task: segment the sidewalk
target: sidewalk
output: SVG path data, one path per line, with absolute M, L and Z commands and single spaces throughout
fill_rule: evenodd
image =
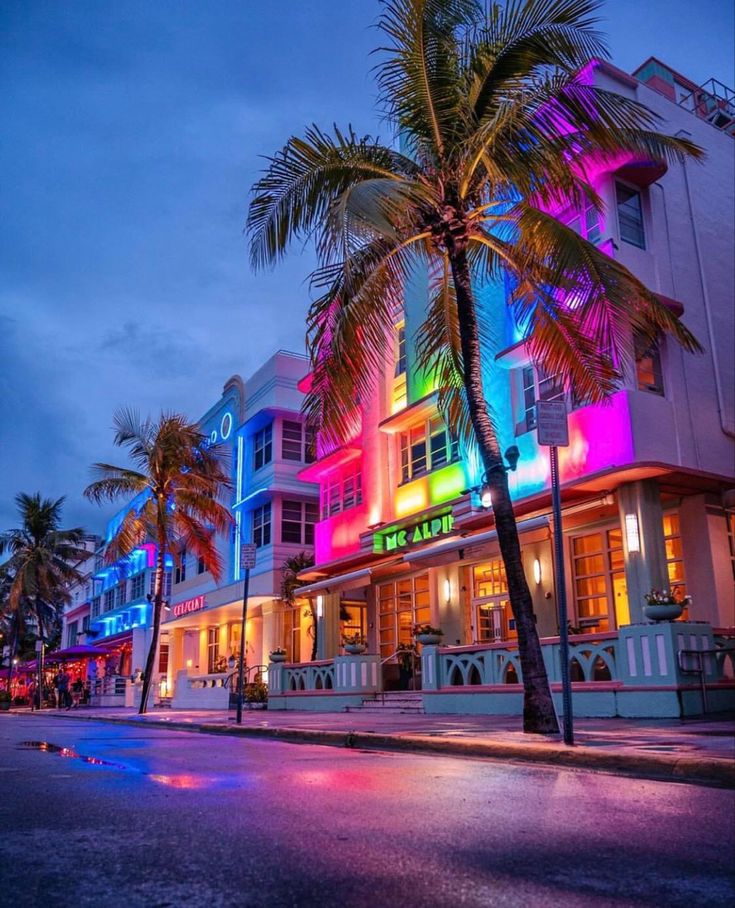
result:
M 92 720 L 172 728 L 196 732 L 275 738 L 284 741 L 387 750 L 410 750 L 461 756 L 545 763 L 651 778 L 712 784 L 735 788 L 735 723 L 732 719 L 644 720 L 610 719 L 575 719 L 575 747 L 564 747 L 559 736 L 539 737 L 522 734 L 518 717 L 390 714 L 316 713 L 244 710 L 242 727 L 235 725 L 233 712 L 154 709 L 141 718 L 132 708 L 96 709 L 82 708 L 66 712 L 45 710 L 38 716 Z M 12 712 L 30 715 L 27 710 Z

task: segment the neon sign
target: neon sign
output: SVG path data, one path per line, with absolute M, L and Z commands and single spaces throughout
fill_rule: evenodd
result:
M 187 614 L 201 610 L 206 607 L 206 595 L 201 595 L 183 601 L 177 604 L 172 607 L 172 618 L 177 618 Z
M 406 527 L 375 533 L 374 538 L 375 550 L 388 552 L 408 546 L 420 544 L 451 533 L 453 528 L 454 520 L 450 513 L 424 520 Z

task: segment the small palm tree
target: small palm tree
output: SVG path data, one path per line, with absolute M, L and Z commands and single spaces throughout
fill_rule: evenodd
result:
M 283 601 L 292 606 L 295 601 L 295 591 L 302 584 L 297 577 L 300 572 L 314 565 L 314 556 L 303 551 L 295 555 L 288 557 L 282 565 L 282 571 L 281 594 Z M 312 641 L 311 661 L 316 660 L 318 647 L 318 627 L 316 611 L 312 600 L 309 600 L 307 606 L 311 623 L 309 631 Z
M 83 545 L 85 532 L 82 528 L 61 529 L 61 520 L 64 497 L 55 500 L 41 497 L 40 493 L 32 494 L 20 493 L 15 497 L 21 525 L 0 535 L 0 556 L 8 554 L 8 558 L 0 568 L 0 585 L 5 612 L 11 629 L 10 654 L 11 665 L 21 636 L 29 618 L 36 623 L 39 639 L 48 639 L 59 622 L 63 605 L 70 601 L 69 587 L 83 578 L 78 566 L 90 555 Z
M 285 144 L 256 184 L 248 218 L 253 267 L 277 263 L 293 238 L 314 237 L 320 265 L 311 282 L 320 294 L 310 309 L 307 336 L 314 378 L 305 411 L 327 441 L 338 445 L 353 427 L 355 400 L 368 399 L 390 353 L 395 306 L 417 269 L 431 275 L 426 319 L 416 334 L 420 368 L 434 374 L 440 411 L 467 444 L 476 444 L 491 488 L 493 510 L 517 631 L 524 686 L 524 729 L 541 733 L 558 729 L 535 623 L 498 434 L 483 387 L 483 349 L 494 333 L 475 294 L 475 284 L 506 280 L 513 317 L 524 331 L 534 362 L 551 374 L 562 374 L 569 389 L 590 402 L 605 400 L 618 386 L 634 332 L 651 341 L 666 331 L 688 350 L 699 349 L 696 340 L 669 310 L 621 264 L 548 214 L 555 206 L 586 200 L 600 212 L 603 203 L 588 178 L 589 165 L 625 154 L 668 160 L 701 155 L 694 144 L 655 132 L 657 117 L 640 103 L 594 85 L 579 75 L 594 57 L 607 57 L 605 43 L 595 27 L 599 0 L 509 0 L 486 11 L 477 0 L 386 0 L 378 26 L 386 40 L 377 69 L 381 105 L 401 141 L 401 150 L 348 130 L 329 134 L 314 126 Z
M 162 413 L 158 422 L 143 419 L 134 411 L 123 409 L 114 415 L 115 444 L 127 449 L 135 469 L 98 463 L 93 468 L 100 477 L 86 488 L 84 496 L 97 503 L 135 497 L 138 502 L 125 514 L 117 531 L 106 547 L 106 558 L 110 563 L 126 558 L 144 541 L 153 540 L 157 547 L 153 602 L 152 636 L 146 662 L 139 714 L 146 712 L 158 645 L 163 604 L 163 588 L 166 557 L 170 554 L 178 564 L 181 548 L 187 549 L 203 560 L 206 568 L 218 582 L 223 570 L 222 559 L 216 545 L 216 534 L 225 532 L 232 523 L 231 513 L 221 500 L 232 486 L 222 454 L 216 447 L 211 447 L 197 425 L 189 423 L 182 415 Z

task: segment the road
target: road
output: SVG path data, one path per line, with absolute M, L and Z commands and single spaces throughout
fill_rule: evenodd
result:
M 178 906 L 474 906 L 713 906 L 734 904 L 733 872 L 735 791 L 621 778 L 609 775 L 425 755 L 387 754 L 42 717 L 0 715 L 0 906 L 86 906 L 124 908 Z M 53 745 L 42 750 L 33 741 Z

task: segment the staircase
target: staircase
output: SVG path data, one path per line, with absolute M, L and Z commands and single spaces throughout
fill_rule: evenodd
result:
M 349 706 L 345 708 L 346 712 L 368 713 L 375 714 L 424 714 L 423 698 L 421 692 L 401 691 L 396 691 L 377 694 L 370 697 L 363 698 L 360 706 Z

